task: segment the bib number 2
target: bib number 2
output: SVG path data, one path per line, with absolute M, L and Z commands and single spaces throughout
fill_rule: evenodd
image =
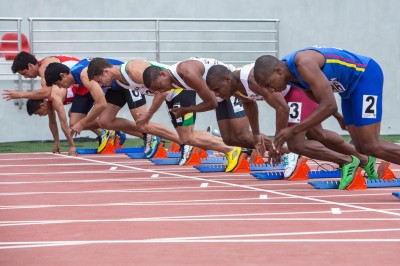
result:
M 362 114 L 362 118 L 376 118 L 377 116 L 377 107 L 376 109 L 377 104 L 378 96 L 374 95 L 363 95 Z

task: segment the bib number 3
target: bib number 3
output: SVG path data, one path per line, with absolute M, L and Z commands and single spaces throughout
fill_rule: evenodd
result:
M 288 122 L 291 123 L 300 123 L 301 121 L 301 117 L 302 103 L 300 102 L 288 102 L 289 108 L 290 106 L 289 117 Z

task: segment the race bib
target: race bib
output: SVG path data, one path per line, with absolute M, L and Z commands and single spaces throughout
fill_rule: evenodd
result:
M 362 118 L 376 118 L 377 116 L 377 111 L 376 107 L 378 98 L 378 96 L 374 95 L 363 95 L 362 114 Z
M 288 102 L 288 106 L 290 107 L 289 116 L 288 122 L 291 123 L 300 123 L 301 121 L 301 117 L 302 103 L 300 102 Z

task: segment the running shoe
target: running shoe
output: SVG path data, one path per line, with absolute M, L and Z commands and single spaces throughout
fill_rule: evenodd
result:
M 126 139 L 126 134 L 122 131 L 116 131 L 115 133 L 118 137 L 119 135 L 119 143 L 117 143 L 121 146 L 123 145 Z
M 352 155 L 352 161 L 349 163 L 342 166 L 342 175 L 341 180 L 339 185 L 339 189 L 344 190 L 348 187 L 353 180 L 357 171 L 358 166 L 359 168 L 360 161 L 358 158 Z
M 110 138 L 110 136 L 114 136 L 114 131 L 104 130 L 103 128 L 102 134 L 99 136 L 97 138 L 99 142 L 99 143 L 98 147 L 97 152 L 100 153 L 105 149 Z
M 228 162 L 225 172 L 230 172 L 234 170 L 237 166 L 238 165 L 240 156 L 242 149 L 241 147 L 233 147 L 235 148 L 231 151 L 226 153 L 226 157 Z
M 144 134 L 143 140 L 144 142 L 144 154 L 146 155 L 150 152 L 151 148 L 152 138 L 153 136 L 149 134 Z
M 291 152 L 287 154 L 284 154 L 283 156 L 284 174 L 284 178 L 286 179 L 290 177 L 296 169 L 298 160 L 299 159 L 299 155 Z
M 181 157 L 179 163 L 181 166 L 186 164 L 186 163 L 190 158 L 193 151 L 194 147 L 189 145 L 183 144 L 181 146 Z
M 146 158 L 152 158 L 155 154 L 156 153 L 160 143 L 161 143 L 161 139 L 160 138 L 156 136 L 152 136 L 151 144 L 149 153 L 146 154 Z
M 368 156 L 368 163 L 364 166 L 361 165 L 361 166 L 365 171 L 367 174 L 369 180 L 375 180 L 379 177 L 378 176 L 375 166 L 376 158 L 372 156 Z

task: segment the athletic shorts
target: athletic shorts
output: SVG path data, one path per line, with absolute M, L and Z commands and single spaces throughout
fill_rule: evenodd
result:
M 107 102 L 120 107 L 121 109 L 127 102 L 128 104 L 129 109 L 134 109 L 142 106 L 146 104 L 146 100 L 145 96 L 136 91 L 125 89 L 121 90 L 111 89 L 107 89 L 105 96 Z
M 384 79 L 382 70 L 378 64 L 373 60 L 371 58 L 365 71 L 362 75 L 356 87 L 351 94 L 349 99 L 342 98 L 341 105 L 344 119 L 346 125 L 364 126 L 376 123 L 381 122 L 382 118 L 382 105 L 383 85 Z
M 71 107 L 71 110 L 70 108 L 71 113 L 79 113 L 87 115 L 92 108 L 94 104 L 94 100 L 91 94 L 89 93 L 87 93 L 84 95 L 75 94 L 74 97 Z
M 196 91 L 185 90 L 180 93 L 180 94 L 176 96 L 170 101 L 166 101 L 168 109 L 169 110 L 175 108 L 192 106 L 196 105 Z M 196 113 L 188 113 L 183 116 L 185 117 L 176 118 L 174 114 L 173 113 L 169 111 L 171 121 L 175 128 L 179 126 L 191 126 L 195 124 L 196 117 Z
M 296 88 L 292 86 L 289 92 L 284 97 L 290 108 L 289 114 L 288 125 L 289 127 L 297 124 L 304 120 L 312 114 L 319 104 L 310 99 L 304 91 L 300 89 Z
M 228 119 L 242 118 L 246 116 L 245 112 L 244 111 L 243 106 L 239 99 L 236 97 L 232 96 L 231 98 L 230 96 L 230 100 L 224 100 L 220 102 L 218 102 L 218 106 L 216 109 L 216 115 L 217 121 Z

